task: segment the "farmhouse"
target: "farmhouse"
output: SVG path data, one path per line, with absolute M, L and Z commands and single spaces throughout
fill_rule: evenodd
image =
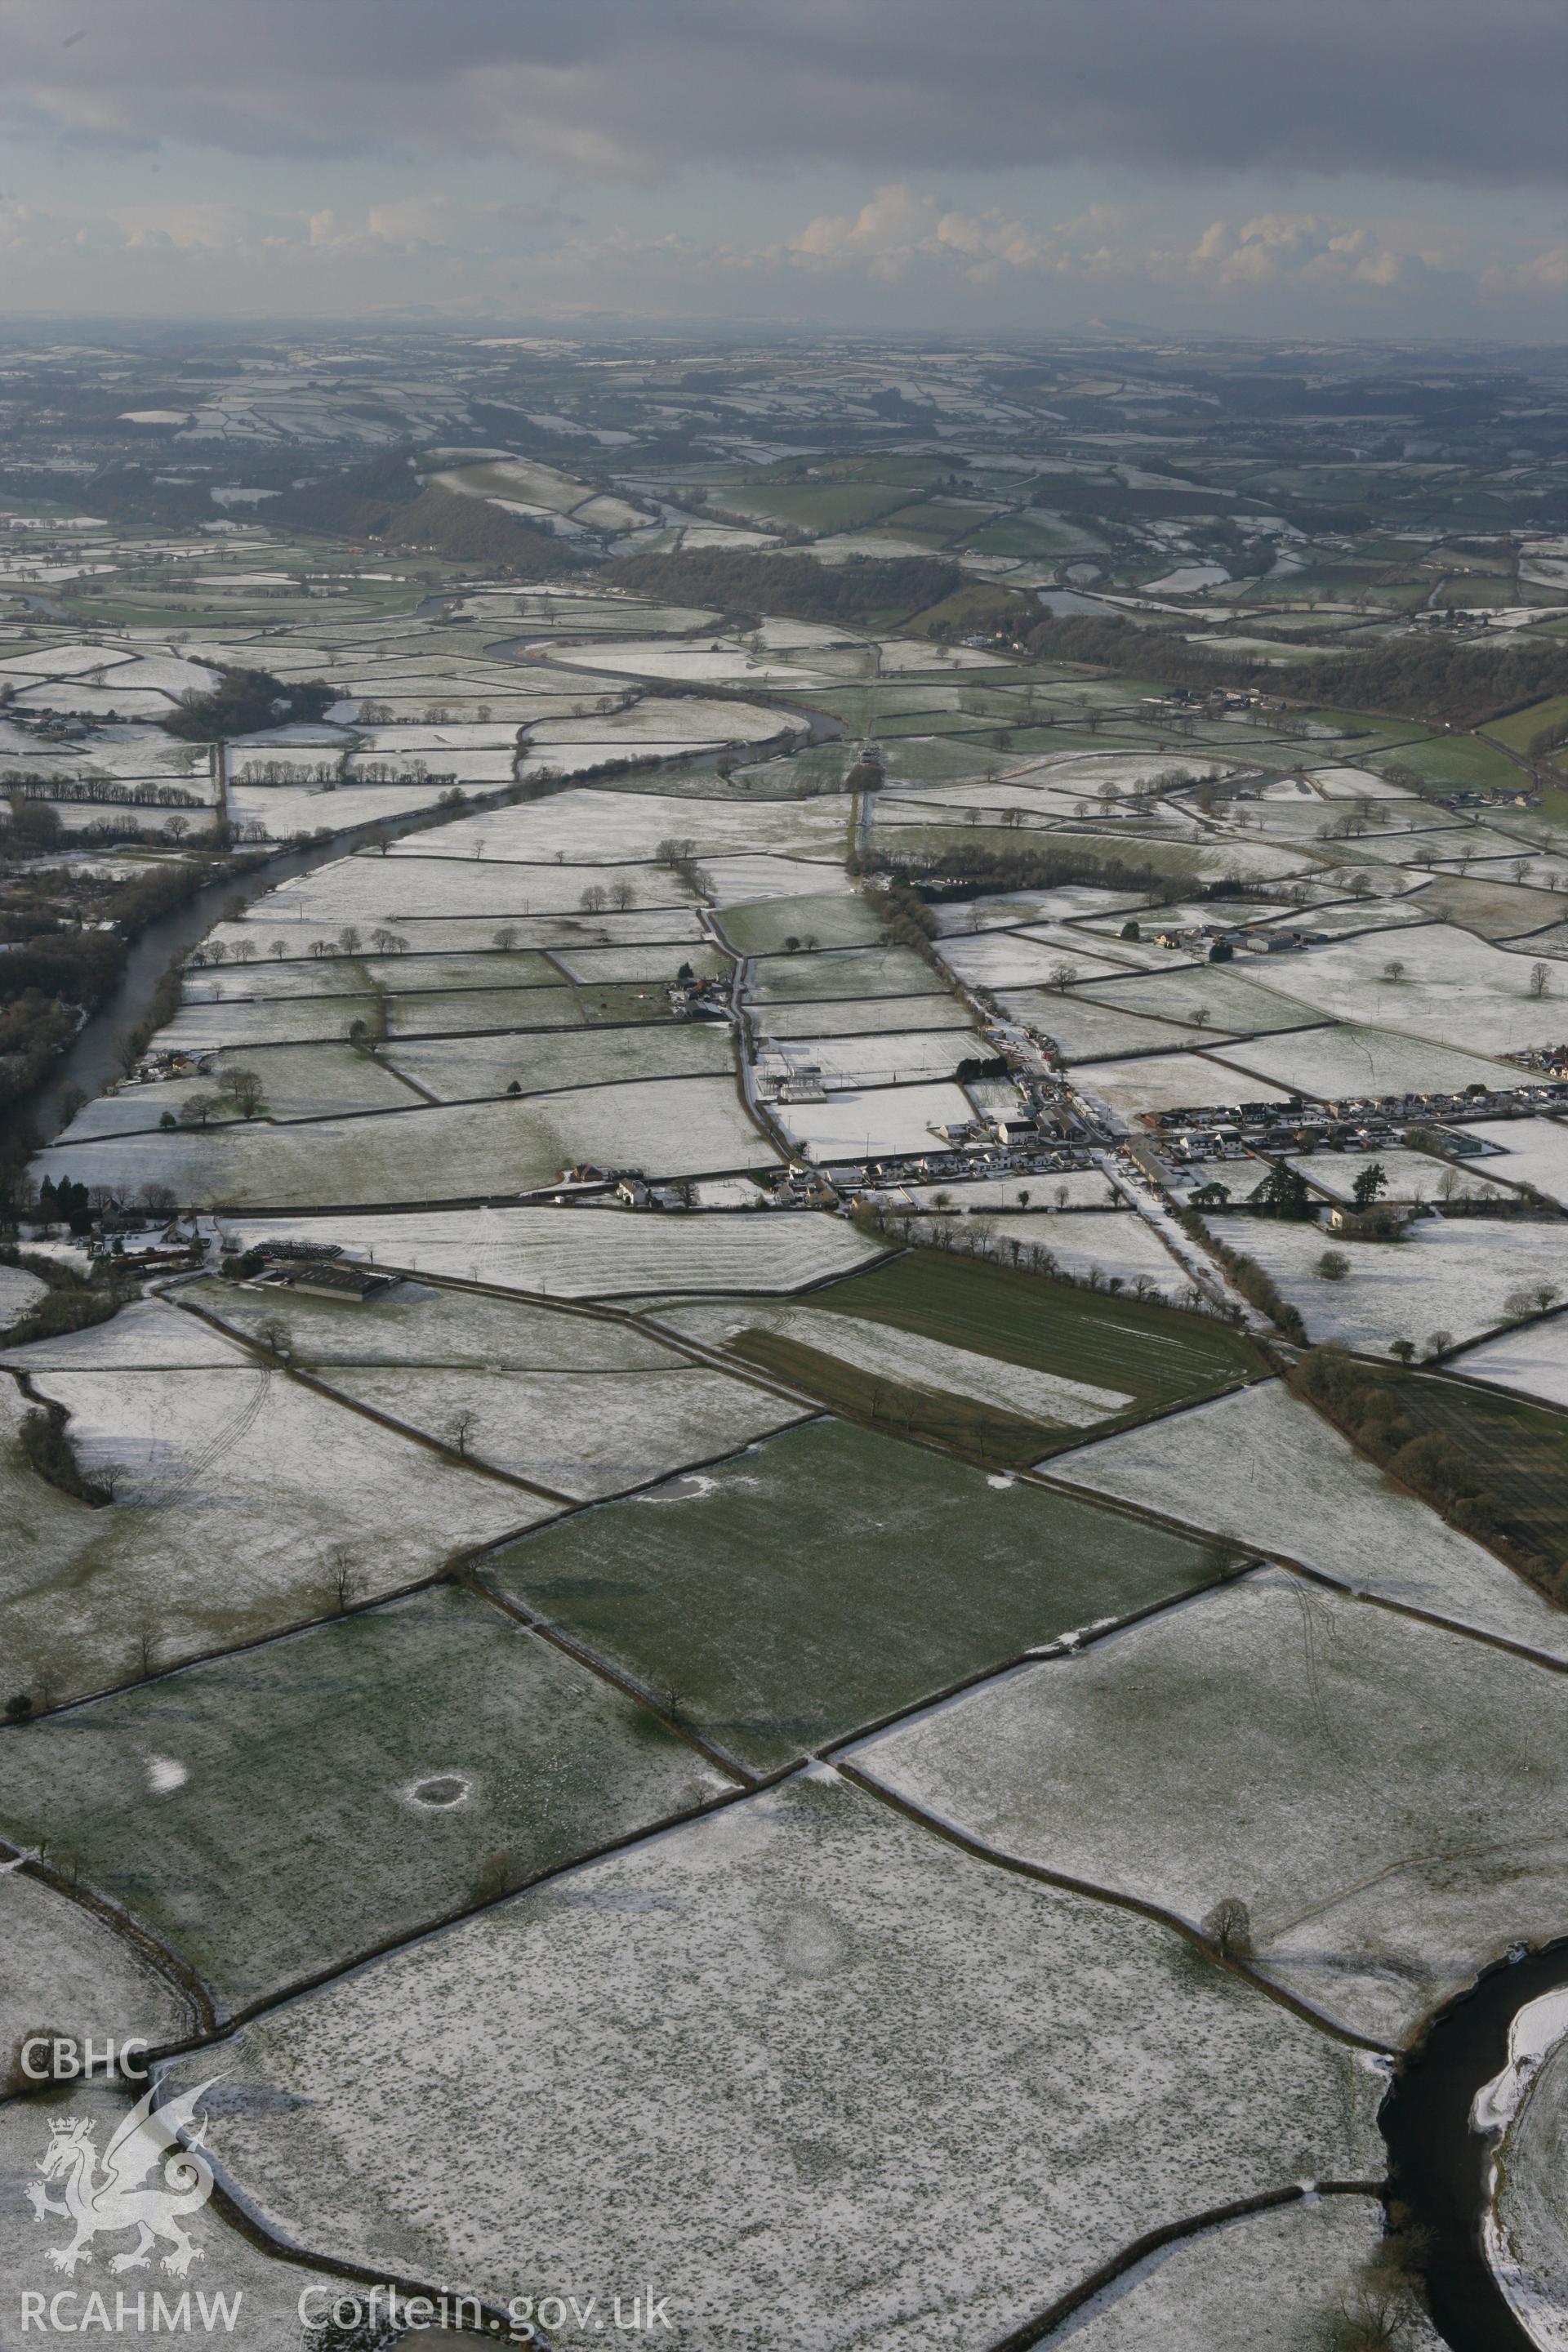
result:
M 395 1277 L 356 1265 L 337 1262 L 305 1261 L 268 1267 L 259 1280 L 268 1286 L 363 1303 L 395 1287 Z

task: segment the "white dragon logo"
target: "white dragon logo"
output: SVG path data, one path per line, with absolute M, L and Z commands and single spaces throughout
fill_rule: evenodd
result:
M 37 2180 L 25 2187 L 37 2221 L 56 2214 L 74 2223 L 75 2237 L 64 2246 L 47 2249 L 46 2259 L 56 2268 L 73 2275 L 79 2264 L 92 2263 L 91 2240 L 135 2229 L 137 2243 L 110 2259 L 107 2267 L 115 2273 L 148 2266 L 154 2242 L 164 2240 L 173 2250 L 161 2260 L 163 2271 L 182 2277 L 203 2254 L 180 2223 L 205 2205 L 215 2185 L 197 2130 L 184 2143 L 179 2137 L 211 2084 L 207 2083 L 153 2111 L 154 2084 L 118 2125 L 100 2158 L 94 2143 L 95 2123 L 86 2116 L 51 2124 L 49 2147 L 36 2167 L 45 2181 L 64 2180 L 63 2196 L 52 2198 Z M 163 2159 L 158 2180 L 149 2180 Z

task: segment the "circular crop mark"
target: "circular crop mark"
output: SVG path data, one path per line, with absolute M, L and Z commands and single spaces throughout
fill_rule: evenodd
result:
M 406 1792 L 411 1801 L 424 1809 L 439 1810 L 449 1809 L 466 1801 L 471 1791 L 471 1784 L 466 1777 L 452 1772 L 430 1777 L 414 1783 Z

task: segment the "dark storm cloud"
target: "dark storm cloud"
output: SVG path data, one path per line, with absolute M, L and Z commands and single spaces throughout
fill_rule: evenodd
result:
M 630 178 L 706 162 L 782 165 L 821 159 L 882 171 L 1099 163 L 1159 173 L 1256 167 L 1385 173 L 1440 181 L 1550 182 L 1568 177 L 1561 110 L 1568 77 L 1568 10 L 1560 0 L 111 0 L 66 14 L 56 0 L 0 0 L 0 117 L 16 131 L 105 142 L 195 139 L 257 155 L 410 149 L 449 155 L 495 152 Z

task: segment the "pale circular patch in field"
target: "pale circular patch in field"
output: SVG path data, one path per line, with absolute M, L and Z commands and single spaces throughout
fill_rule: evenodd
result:
M 401 1793 L 405 1801 L 424 1810 L 449 1810 L 467 1802 L 472 1792 L 472 1784 L 468 1776 L 456 1771 L 425 1776 L 407 1786 Z
M 160 1795 L 170 1793 L 183 1786 L 189 1778 L 188 1768 L 177 1760 L 155 1755 L 146 1758 L 147 1780 L 151 1792 Z

